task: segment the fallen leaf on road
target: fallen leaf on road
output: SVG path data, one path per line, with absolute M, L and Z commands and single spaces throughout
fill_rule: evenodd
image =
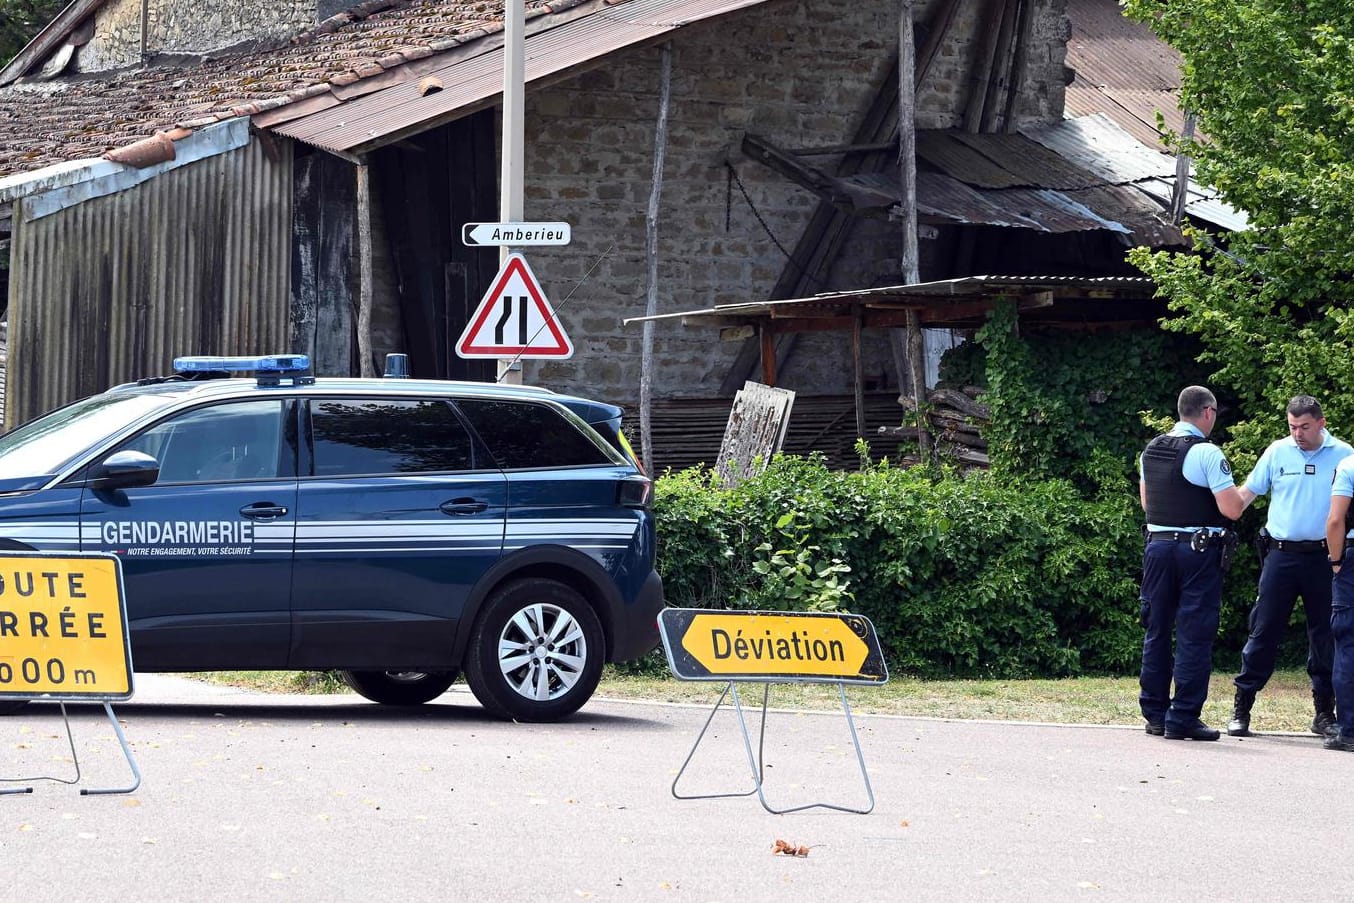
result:
M 774 844 L 772 850 L 773 854 L 783 854 L 789 856 L 802 858 L 809 856 L 809 847 L 805 846 L 792 844 L 778 838 Z

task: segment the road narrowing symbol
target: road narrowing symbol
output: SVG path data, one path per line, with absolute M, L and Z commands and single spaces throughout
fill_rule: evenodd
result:
M 132 665 L 119 559 L 111 555 L 58 556 L 39 553 L 0 553 L 0 697 L 45 698 L 80 701 L 123 700 L 132 696 Z
M 460 336 L 456 346 L 458 356 L 469 359 L 507 357 L 564 359 L 573 356 L 573 345 L 524 257 L 515 253 L 509 255 Z

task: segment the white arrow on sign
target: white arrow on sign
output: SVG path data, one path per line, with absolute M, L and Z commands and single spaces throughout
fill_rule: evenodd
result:
M 545 296 L 534 274 L 522 255 L 514 253 L 509 255 L 463 331 L 456 345 L 456 353 L 463 358 L 539 358 L 564 359 L 572 356 L 574 349 L 572 343 Z
M 481 246 L 562 246 L 570 243 L 571 228 L 568 222 L 539 223 L 510 222 L 506 223 L 467 223 L 462 226 L 463 245 L 474 247 Z

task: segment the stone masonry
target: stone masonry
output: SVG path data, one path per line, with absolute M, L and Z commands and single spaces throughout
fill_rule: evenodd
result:
M 76 54 L 74 67 L 78 72 L 95 72 L 141 65 L 144 31 L 144 52 L 147 58 L 162 54 L 202 55 L 248 43 L 281 41 L 315 24 L 318 15 L 317 0 L 281 0 L 263 5 L 254 0 L 215 0 L 207 4 L 196 0 L 113 0 L 97 10 L 93 37 Z
M 666 313 L 767 298 L 814 207 L 817 197 L 739 153 L 741 137 L 750 130 L 785 148 L 847 144 L 881 80 L 897 39 L 896 0 L 777 0 L 681 30 L 674 36 L 670 115 L 658 229 L 658 313 Z M 642 326 L 622 326 L 623 318 L 645 313 L 645 220 L 651 187 L 661 51 L 654 45 L 618 56 L 600 68 L 551 88 L 530 92 L 526 112 L 526 219 L 571 222 L 574 241 L 566 248 L 530 248 L 529 258 L 577 348 L 569 361 L 527 363 L 525 381 L 633 406 L 639 395 Z M 717 329 L 668 321 L 655 324 L 653 387 L 656 396 L 714 396 L 740 346 L 720 341 Z M 961 126 L 975 57 L 982 42 L 981 0 L 965 0 L 917 97 L 917 127 L 924 129 Z M 1062 117 L 1064 50 L 1068 27 L 1061 0 L 1035 0 L 1036 16 L 1023 95 L 1015 110 L 1020 124 L 1046 124 Z M 901 283 L 897 226 L 881 220 L 860 220 L 823 290 Z M 850 339 L 841 332 L 804 334 L 778 384 L 810 395 L 851 391 Z M 894 374 L 885 334 L 866 332 L 866 375 Z M 836 161 L 816 156 L 813 163 L 830 171 Z M 930 7 L 918 4 L 914 16 L 922 23 Z M 922 241 L 923 274 L 931 249 Z

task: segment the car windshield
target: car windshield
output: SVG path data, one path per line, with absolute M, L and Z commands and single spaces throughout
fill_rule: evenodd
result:
M 122 427 L 163 406 L 170 400 L 163 395 L 139 394 L 103 394 L 90 397 L 49 413 L 0 436 L 0 479 L 58 473 L 79 455 Z

